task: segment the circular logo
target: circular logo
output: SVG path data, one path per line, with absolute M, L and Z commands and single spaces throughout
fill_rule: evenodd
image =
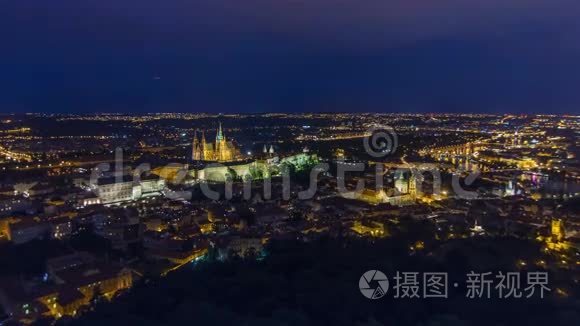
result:
M 379 128 L 372 128 L 366 131 L 371 135 L 363 139 L 363 144 L 366 151 L 369 155 L 375 158 L 381 158 L 391 154 L 395 153 L 398 146 L 398 136 L 392 127 L 388 126 L 383 126 Z
M 362 275 L 359 280 L 359 288 L 361 292 L 366 298 L 371 299 L 380 299 L 385 295 L 388 290 L 389 286 L 389 282 L 386 275 L 382 272 L 377 270 L 369 270 Z

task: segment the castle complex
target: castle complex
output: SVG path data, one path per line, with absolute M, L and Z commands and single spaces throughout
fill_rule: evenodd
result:
M 201 142 L 197 136 L 197 130 L 195 131 L 192 146 L 192 161 L 205 161 L 228 162 L 237 160 L 241 158 L 241 155 L 238 148 L 231 141 L 227 141 L 223 133 L 221 124 L 220 122 L 218 131 L 214 143 L 207 142 L 205 136 L 205 132 L 202 131 Z

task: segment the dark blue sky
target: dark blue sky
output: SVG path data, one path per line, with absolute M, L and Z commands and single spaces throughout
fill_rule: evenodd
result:
M 0 112 L 97 112 L 112 111 L 145 112 L 168 111 L 207 112 L 321 111 L 450 112 L 537 112 L 580 113 L 580 2 L 575 0 L 193 0 L 4 0 L 0 8 Z

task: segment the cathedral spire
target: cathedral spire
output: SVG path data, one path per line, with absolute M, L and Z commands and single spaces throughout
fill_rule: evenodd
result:
M 220 121 L 219 123 L 219 127 L 218 132 L 216 137 L 216 141 L 221 141 L 224 137 L 223 138 L 222 125 Z

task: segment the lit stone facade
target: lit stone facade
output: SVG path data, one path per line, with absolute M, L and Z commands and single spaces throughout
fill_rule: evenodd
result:
M 228 162 L 234 161 L 240 159 L 241 156 L 238 148 L 231 141 L 227 141 L 225 136 L 223 133 L 221 123 L 220 123 L 216 138 L 214 143 L 207 142 L 205 136 L 205 132 L 202 132 L 201 140 L 198 139 L 197 135 L 197 131 L 195 132 L 192 147 L 192 161 L 205 161 Z

